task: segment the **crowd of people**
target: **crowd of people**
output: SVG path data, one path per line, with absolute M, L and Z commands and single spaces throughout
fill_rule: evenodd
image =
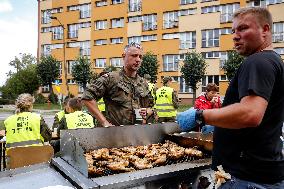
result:
M 16 101 L 16 113 L 5 120 L 5 124 L 7 149 L 18 146 L 41 145 L 46 141 L 51 141 L 51 131 L 56 129 L 59 136 L 62 129 L 91 128 L 95 127 L 93 118 L 98 121 L 99 126 L 104 127 L 126 125 L 132 125 L 139 123 L 171 122 L 177 120 L 182 130 L 187 131 L 193 130 L 198 131 L 209 131 L 214 133 L 214 143 L 212 168 L 216 171 L 219 164 L 223 166 L 224 170 L 232 175 L 232 179 L 222 184 L 221 189 L 234 188 L 242 189 L 251 187 L 259 189 L 272 188 L 284 188 L 284 156 L 282 151 L 283 145 L 281 139 L 284 116 L 284 65 L 280 56 L 272 50 L 272 16 L 266 8 L 241 8 L 234 13 L 232 26 L 234 47 L 238 53 L 246 57 L 231 81 L 226 93 L 223 104 L 218 94 L 218 86 L 213 83 L 207 84 L 205 92 L 198 96 L 193 107 L 188 110 L 177 115 L 178 101 L 177 92 L 170 86 L 173 78 L 164 76 L 163 81 L 163 86 L 158 89 L 150 82 L 151 76 L 147 74 L 142 77 L 136 74 L 142 62 L 143 49 L 141 45 L 136 43 L 131 43 L 125 47 L 122 55 L 124 62 L 123 68 L 119 71 L 115 71 L 103 74 L 86 88 L 81 98 L 66 98 L 64 102 L 64 110 L 55 114 L 54 126 L 50 130 L 41 116 L 32 112 L 34 98 L 28 94 L 20 94 Z M 54 141 L 53 145 L 58 152 L 59 141 Z M 88 113 L 82 111 L 83 105 L 87 107 Z

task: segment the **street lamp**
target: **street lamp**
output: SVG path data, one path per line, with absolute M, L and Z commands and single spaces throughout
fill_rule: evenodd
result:
M 63 29 L 63 65 L 64 75 L 67 91 L 67 97 L 69 94 L 69 87 L 67 77 L 67 70 L 66 66 L 65 53 L 65 28 L 64 26 L 57 17 L 53 16 L 50 16 L 50 19 L 53 19 L 58 21 L 60 25 Z

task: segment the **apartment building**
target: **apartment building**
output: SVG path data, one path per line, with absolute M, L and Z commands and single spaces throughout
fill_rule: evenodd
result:
M 273 27 L 273 44 L 277 52 L 284 58 L 284 0 L 264 0 L 260 1 L 240 0 L 38 0 L 39 33 L 38 48 L 38 57 L 42 56 L 51 55 L 61 61 L 61 75 L 58 81 L 63 95 L 67 95 L 66 82 L 70 92 L 75 95 L 80 95 L 83 91 L 82 87 L 78 86 L 71 76 L 72 66 L 78 56 L 88 56 L 95 72 L 99 73 L 104 68 L 111 65 L 117 67 L 123 67 L 122 53 L 123 48 L 127 43 L 135 41 L 142 44 L 145 52 L 152 51 L 157 57 L 160 65 L 157 86 L 161 86 L 161 79 L 165 76 L 170 76 L 174 79 L 173 86 L 178 92 L 180 99 L 186 104 L 192 97 L 192 91 L 185 83 L 180 70 L 186 52 L 196 51 L 202 53 L 208 65 L 205 76 L 199 86 L 198 95 L 210 81 L 219 85 L 220 94 L 224 95 L 229 82 L 221 68 L 227 57 L 227 51 L 232 49 L 231 21 L 233 12 L 241 7 L 252 6 L 258 6 L 267 7 L 272 13 L 274 22 Z M 41 92 L 49 92 L 48 88 L 44 86 Z

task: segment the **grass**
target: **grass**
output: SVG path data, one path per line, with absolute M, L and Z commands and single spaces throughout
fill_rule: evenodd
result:
M 61 109 L 60 105 L 56 104 L 50 104 L 44 103 L 46 104 L 35 104 L 33 105 L 33 109 L 50 110 L 57 110 Z
M 4 130 L 4 120 L 0 120 L 0 130 Z

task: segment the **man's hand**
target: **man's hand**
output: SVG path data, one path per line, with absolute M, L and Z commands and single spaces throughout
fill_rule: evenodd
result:
M 196 114 L 196 109 L 192 108 L 189 109 L 183 112 L 179 113 L 178 113 L 177 117 L 177 121 L 179 125 L 183 132 L 184 131 L 188 131 L 196 126 L 196 122 L 195 118 Z
M 106 120 L 102 123 L 103 128 L 104 127 L 105 127 L 116 126 L 112 124 Z

